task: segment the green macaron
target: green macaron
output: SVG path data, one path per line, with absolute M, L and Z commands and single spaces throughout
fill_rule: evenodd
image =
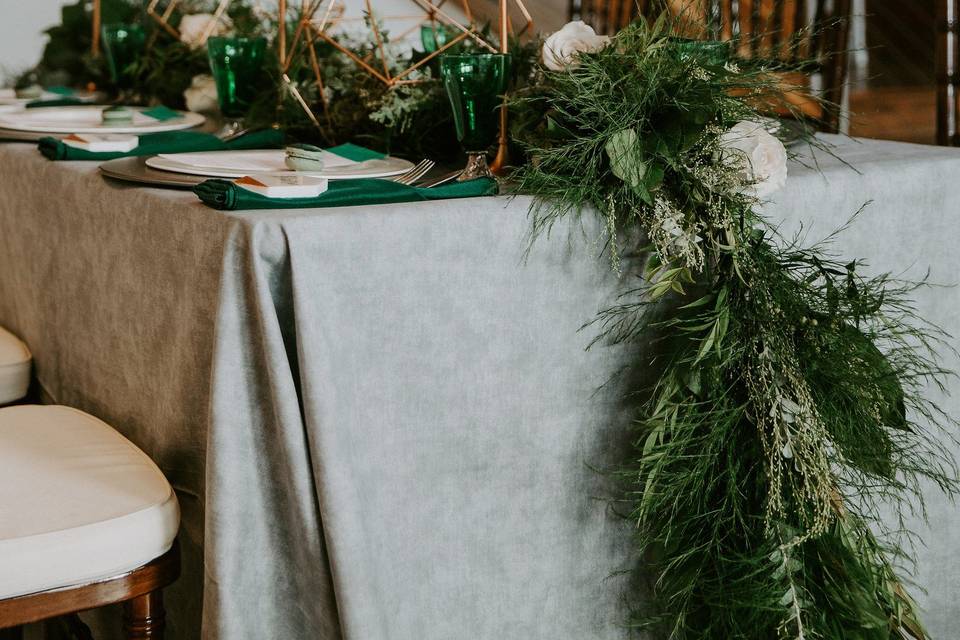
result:
M 105 108 L 102 112 L 102 121 L 105 126 L 119 126 L 132 124 L 134 113 L 132 109 L 118 105 Z
M 323 149 L 312 145 L 299 143 L 285 147 L 285 163 L 288 168 L 295 171 L 322 171 L 324 168 Z

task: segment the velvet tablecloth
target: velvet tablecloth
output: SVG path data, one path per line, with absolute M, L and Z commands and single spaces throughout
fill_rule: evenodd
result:
M 630 526 L 611 512 L 607 479 L 595 469 L 615 465 L 628 437 L 629 411 L 616 402 L 616 387 L 597 390 L 630 355 L 602 344 L 586 351 L 594 330 L 579 328 L 632 282 L 611 270 L 591 216 L 563 223 L 528 249 L 528 199 L 487 198 L 319 210 L 223 212 L 204 207 L 192 193 L 133 187 L 100 179 L 94 163 L 48 162 L 30 145 L 0 145 L 0 323 L 22 336 L 35 353 L 37 376 L 48 399 L 87 410 L 114 425 L 155 459 L 179 493 L 185 573 L 168 592 L 169 638 L 221 639 L 471 640 L 625 638 L 623 593 L 632 579 L 616 573 L 630 567 Z M 855 170 L 824 154 L 819 172 L 794 164 L 787 187 L 767 209 L 770 216 L 816 240 L 840 226 L 869 199 L 873 201 L 835 245 L 843 256 L 866 258 L 875 269 L 957 281 L 960 150 L 832 139 Z M 953 552 L 960 510 L 931 491 L 916 578 L 929 594 L 919 596 L 933 637 L 949 639 L 960 610 L 960 557 Z M 919 292 L 921 314 L 960 334 L 960 291 L 938 288 Z M 959 416 L 957 400 L 944 399 L 945 408 Z M 945 353 L 947 366 L 960 368 L 956 357 Z

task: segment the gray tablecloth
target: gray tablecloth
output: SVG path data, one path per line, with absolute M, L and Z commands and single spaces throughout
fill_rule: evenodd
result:
M 526 256 L 528 199 L 484 199 L 314 211 L 223 213 L 205 208 L 189 193 L 130 187 L 101 180 L 93 163 L 50 163 L 27 145 L 4 145 L 0 155 L 0 323 L 20 334 L 35 352 L 38 378 L 50 399 L 89 411 L 107 420 L 153 456 L 177 489 L 183 511 L 184 576 L 168 593 L 171 638 L 405 640 L 623 638 L 625 577 L 613 574 L 630 566 L 629 525 L 610 513 L 606 480 L 592 468 L 614 464 L 629 432 L 614 390 L 596 391 L 628 355 L 607 346 L 584 350 L 594 333 L 577 330 L 627 285 L 608 266 L 592 218 L 561 224 Z M 812 240 L 832 231 L 870 199 L 873 203 L 840 240 L 838 252 L 869 259 L 876 268 L 922 275 L 927 266 L 941 283 L 957 281 L 956 204 L 960 199 L 960 151 L 838 139 L 838 151 L 859 173 L 824 155 L 820 173 L 797 166 L 768 214 L 792 228 L 802 221 Z M 960 561 L 952 542 L 960 511 L 932 492 L 916 580 L 930 592 L 920 596 L 933 636 L 948 640 L 960 611 Z M 960 332 L 957 288 L 921 291 L 920 308 L 929 319 Z M 945 406 L 957 415 L 957 400 L 945 399 Z

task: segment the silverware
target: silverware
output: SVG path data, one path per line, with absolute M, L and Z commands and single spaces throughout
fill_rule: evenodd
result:
M 252 128 L 246 127 L 248 128 L 242 128 L 236 131 L 230 132 L 223 135 L 218 136 L 222 142 L 228 142 L 238 138 L 252 131 Z
M 458 178 L 462 175 L 463 171 L 464 170 L 461 169 L 445 174 L 439 177 L 420 181 L 415 186 L 419 188 L 425 188 L 427 189 L 439 186 L 445 184 Z
M 425 175 L 435 166 L 435 161 L 424 159 L 407 172 L 398 176 L 391 178 L 392 181 L 405 185 L 411 185 L 422 178 Z

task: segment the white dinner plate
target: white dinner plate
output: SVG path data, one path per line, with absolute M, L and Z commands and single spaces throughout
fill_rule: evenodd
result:
M 278 174 L 293 173 L 285 165 L 285 151 L 278 150 L 217 151 L 158 155 L 147 159 L 146 164 L 152 168 L 165 171 L 216 178 L 237 178 L 253 174 Z M 324 152 L 325 169 L 315 172 L 295 172 L 299 174 L 334 180 L 389 177 L 404 173 L 415 166 L 409 161 L 392 157 L 356 162 L 328 152 Z
M 12 130 L 51 133 L 123 133 L 140 134 L 180 130 L 194 127 L 204 123 L 204 116 L 189 112 L 179 112 L 182 117 L 160 121 L 140 113 L 141 109 L 134 109 L 133 124 L 122 126 L 103 126 L 102 119 L 103 106 L 66 106 L 64 107 L 49 107 L 4 113 L 0 113 L 0 128 Z
M 14 89 L 0 89 L 0 106 L 18 106 L 22 107 L 31 102 L 69 98 L 84 102 L 93 103 L 98 99 L 104 97 L 96 92 L 78 92 L 66 95 L 62 94 L 44 91 L 39 97 L 31 98 L 18 98 Z

